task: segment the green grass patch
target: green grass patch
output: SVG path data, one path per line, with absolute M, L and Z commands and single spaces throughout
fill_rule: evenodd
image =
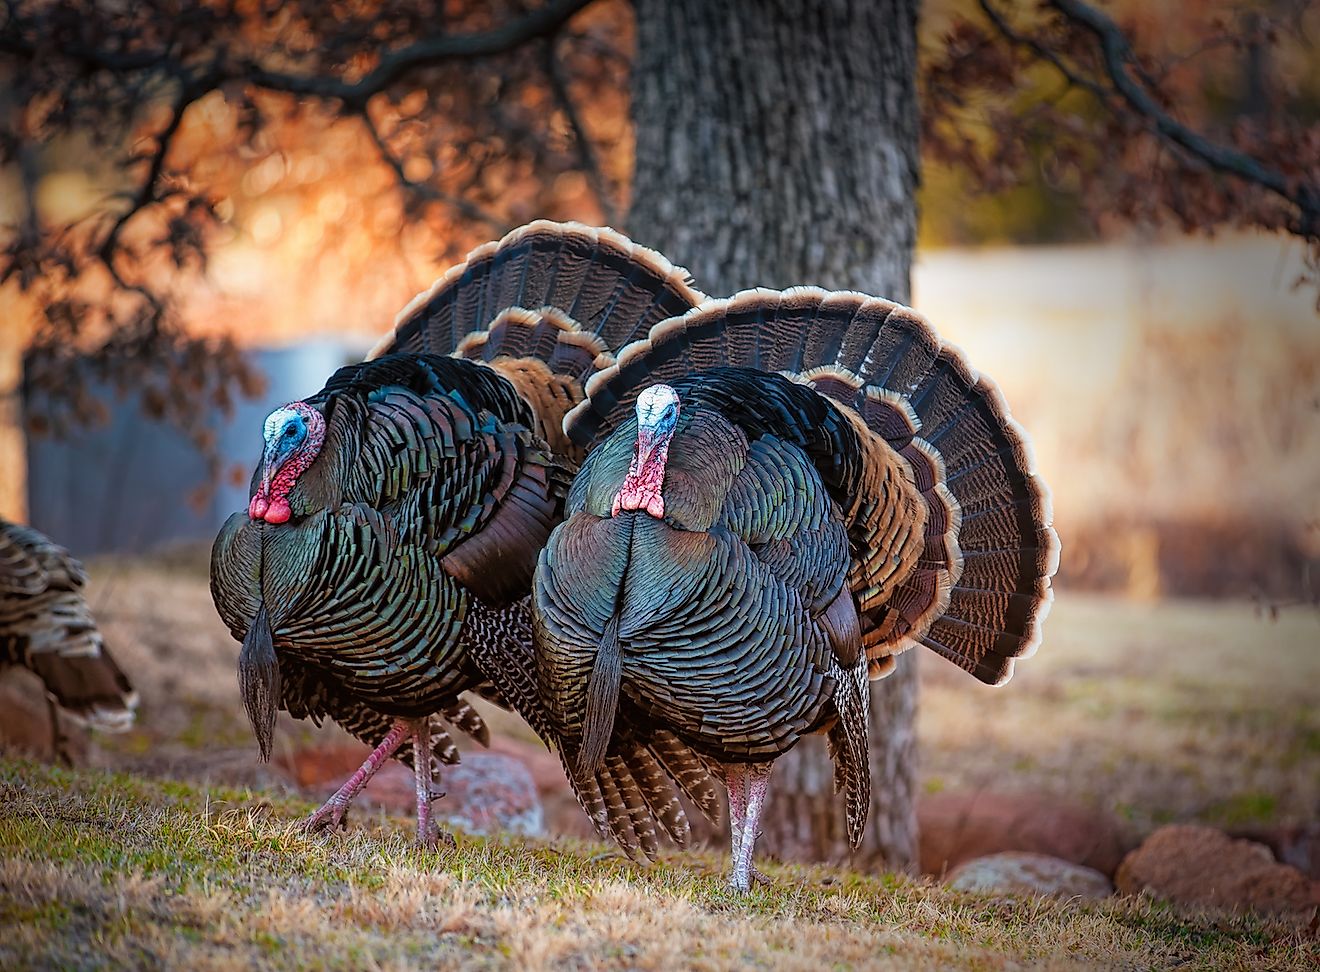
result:
M 896 968 L 1006 968 L 1025 964 L 1084 967 L 1099 962 L 1146 968 L 1177 964 L 1226 969 L 1305 967 L 1320 960 L 1314 940 L 1300 939 L 1290 927 L 1248 917 L 1187 914 L 1145 901 L 1117 899 L 1094 905 L 1045 900 L 978 897 L 895 875 L 865 875 L 833 868 L 765 864 L 774 884 L 741 897 L 726 889 L 722 855 L 679 852 L 643 868 L 594 843 L 459 837 L 456 850 L 431 853 L 414 849 L 406 820 L 353 828 L 327 837 L 308 837 L 297 824 L 311 806 L 260 792 L 154 781 L 116 773 L 76 772 L 30 763 L 0 760 L 0 967 L 240 966 L 293 968 L 504 968 L 582 966 L 597 968 L 851 968 L 880 960 Z

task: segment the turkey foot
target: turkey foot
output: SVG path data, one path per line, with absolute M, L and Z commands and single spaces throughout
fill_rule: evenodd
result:
M 769 886 L 770 879 L 751 864 L 755 840 L 758 833 L 759 818 L 765 802 L 772 763 L 754 764 L 726 764 L 725 769 L 729 798 L 731 841 L 733 866 L 729 881 L 731 889 L 741 892 L 748 892 L 753 882 Z
M 440 842 L 452 849 L 456 848 L 456 842 L 453 836 L 440 828 L 431 820 L 431 802 L 445 793 L 432 779 L 429 719 L 422 719 L 411 722 L 417 815 L 417 845 L 425 850 L 436 850 Z
M 336 828 L 342 825 L 350 802 L 376 773 L 384 762 L 393 755 L 413 728 L 412 721 L 400 719 L 396 721 L 387 735 L 353 775 L 329 798 L 324 805 L 307 819 L 304 826 L 310 832 Z

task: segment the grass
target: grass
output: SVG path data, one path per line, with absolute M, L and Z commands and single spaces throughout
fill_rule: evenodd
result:
M 0 968 L 123 968 L 584 968 L 961 968 L 1072 967 L 1271 969 L 1316 967 L 1320 945 L 1298 929 L 1252 917 L 1180 913 L 1144 899 L 1113 899 L 1099 904 L 965 895 L 922 881 L 813 867 L 767 866 L 775 885 L 739 899 L 723 888 L 723 859 L 707 854 L 676 854 L 643 869 L 592 843 L 459 837 L 457 850 L 429 853 L 413 849 L 406 820 L 388 821 L 326 837 L 307 837 L 295 821 L 310 805 L 249 790 L 195 787 L 102 771 L 71 771 L 9 759 L 0 762 Z
M 931 654 L 919 658 L 923 683 L 918 715 L 921 791 L 1016 790 L 1042 792 L 1111 812 L 1127 823 L 1133 839 L 1170 820 L 1230 827 L 1315 820 L 1320 798 L 1320 611 L 1297 607 L 1273 619 L 1244 602 L 1174 601 L 1141 602 L 1063 591 L 1045 625 L 1045 642 L 1035 657 L 1021 662 L 1009 686 L 987 688 Z M 238 647 L 216 616 L 208 591 L 205 551 L 177 553 L 170 562 L 129 560 L 92 563 L 92 602 L 107 639 L 143 697 L 138 728 L 127 736 L 98 738 L 102 766 L 199 781 L 258 786 L 286 782 L 259 764 L 233 681 Z M 320 730 L 282 718 L 276 737 L 277 755 L 287 759 L 302 743 L 343 739 L 334 727 Z M 518 719 L 485 708 L 497 733 L 531 737 Z
M 925 790 L 1010 789 L 1044 792 L 1116 814 L 1136 837 L 1169 821 L 1194 821 L 1222 827 L 1314 821 L 1320 793 L 1320 611 L 1294 608 L 1273 621 L 1245 604 L 1184 601 L 1141 603 L 1064 591 L 1045 624 L 1045 642 L 1036 656 L 1019 664 L 1012 682 L 1003 688 L 984 688 L 934 657 L 922 657 L 923 689 L 918 716 Z
M 104 561 L 92 565 L 93 601 L 108 641 L 142 694 L 139 726 L 125 736 L 96 738 L 93 769 L 68 771 L 0 755 L 0 968 L 605 968 L 1066 968 L 1290 969 L 1320 966 L 1320 945 L 1295 927 L 1251 917 L 1186 912 L 1146 899 L 1114 898 L 1097 904 L 960 894 L 933 882 L 825 868 L 765 865 L 776 885 L 736 899 L 723 888 L 725 858 L 712 852 L 675 853 L 649 869 L 631 865 L 603 846 L 562 836 L 546 841 L 462 837 L 456 851 L 429 855 L 412 849 L 409 821 L 361 810 L 349 831 L 326 838 L 305 837 L 296 821 L 311 810 L 278 767 L 258 764 L 233 681 L 237 646 L 215 616 L 207 591 L 204 558 L 165 563 Z M 1196 821 L 1227 827 L 1314 821 L 1320 788 L 1320 614 L 1294 609 L 1271 621 L 1244 604 L 1127 601 L 1064 592 L 1047 623 L 1045 644 L 1004 689 L 986 689 L 933 656 L 921 658 L 921 792 L 1025 789 L 1116 814 L 1135 840 L 1163 822 Z M 277 755 L 339 734 L 283 720 L 277 734 Z M 516 720 L 494 714 L 497 733 L 527 733 Z

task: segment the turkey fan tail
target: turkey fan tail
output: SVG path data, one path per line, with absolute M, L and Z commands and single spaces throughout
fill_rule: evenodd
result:
M 894 655 L 916 643 L 924 644 L 989 683 L 999 684 L 1011 677 L 1014 659 L 1032 654 L 1039 641 L 1041 624 L 1052 600 L 1051 579 L 1058 565 L 1058 548 L 1047 487 L 1036 474 L 1029 444 L 992 380 L 977 373 L 956 347 L 943 343 L 922 317 L 903 305 L 857 293 L 802 287 L 785 291 L 753 290 L 705 304 L 653 327 L 647 337 L 622 348 L 615 364 L 587 380 L 587 398 L 566 417 L 565 430 L 579 446 L 599 441 L 626 417 L 641 389 L 657 381 L 676 382 L 690 374 L 732 367 L 787 374 L 847 408 L 837 410 L 855 430 L 825 429 L 823 435 L 843 466 L 829 486 L 845 511 L 856 561 L 849 580 L 858 602 L 871 676 L 879 677 L 893 669 Z
M 583 332 L 596 336 L 607 348 L 616 348 L 647 333 L 654 324 L 687 311 L 705 297 L 692 287 L 687 271 L 670 263 L 662 254 L 637 244 L 612 229 L 539 220 L 513 230 L 500 240 L 480 246 L 407 305 L 396 319 L 395 329 L 374 348 L 372 357 L 403 351 L 453 354 L 466 335 L 490 328 L 500 313 L 511 308 L 554 308 Z
M 585 385 L 588 399 L 571 411 L 564 426 L 575 442 L 585 445 L 602 438 L 624 418 L 642 389 L 653 382 L 674 382 L 690 374 L 731 367 L 794 375 L 825 364 L 862 359 L 864 352 L 852 327 L 861 324 L 855 303 L 868 300 L 870 315 L 878 315 L 896 305 L 856 294 L 801 287 L 783 291 L 760 289 L 745 291 L 730 298 L 708 300 L 692 310 L 653 326 L 647 335 L 620 349 L 616 364 L 591 377 Z
M 1059 564 L 1059 546 L 1048 488 L 1036 471 L 1029 439 L 1012 416 L 996 383 L 972 368 L 959 348 L 941 341 L 929 323 L 911 308 L 890 304 L 882 319 L 862 301 L 857 316 L 866 318 L 859 337 L 870 338 L 863 355 L 806 373 L 816 390 L 849 405 L 870 430 L 905 460 L 926 510 L 922 548 L 916 563 L 890 596 L 886 607 L 868 613 L 864 638 L 873 674 L 882 674 L 893 664 L 891 656 L 915 643 L 928 647 L 991 685 L 1010 680 L 1016 659 L 1030 656 L 1040 643 L 1042 623 L 1053 600 L 1051 580 Z
M 503 239 L 478 247 L 404 308 L 391 331 L 368 357 L 407 351 L 460 356 L 489 363 L 512 381 L 536 412 L 541 433 L 555 447 L 565 412 L 582 399 L 586 379 L 614 361 L 609 351 L 644 335 L 656 323 L 687 311 L 705 298 L 691 286 L 689 275 L 657 252 L 636 244 L 612 229 L 538 220 L 510 232 Z

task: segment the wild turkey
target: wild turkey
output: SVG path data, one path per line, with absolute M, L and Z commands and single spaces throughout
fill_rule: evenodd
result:
M 61 736 L 56 705 L 76 721 L 102 731 L 121 732 L 132 726 L 138 699 L 125 675 L 110 655 L 84 598 L 86 575 L 82 565 L 63 548 L 35 529 L 0 520 L 0 665 L 18 665 L 29 669 L 42 678 L 50 705 L 53 745 L 60 756 Z
M 569 415 L 565 428 L 578 444 L 597 442 L 571 488 L 565 516 L 538 561 L 533 597 L 539 686 L 552 727 L 578 774 L 593 773 L 619 719 L 644 739 L 647 729 L 669 732 L 724 770 L 730 801 L 734 887 L 745 891 L 755 875 L 751 856 L 772 763 L 807 733 L 826 732 L 854 848 L 860 840 L 869 802 L 866 682 L 891 672 L 897 654 L 915 643 L 927 646 L 992 685 L 1008 681 L 1015 661 L 1036 649 L 1059 550 L 1046 489 L 1035 473 L 1027 442 L 996 389 L 909 308 L 858 294 L 799 288 L 783 292 L 752 290 L 661 323 L 587 384 L 588 398 Z
M 536 555 L 560 517 L 567 482 L 582 453 L 561 432 L 563 414 L 581 399 L 584 379 L 614 361 L 608 351 L 701 300 L 682 270 L 611 231 L 537 221 L 473 252 L 403 310 L 394 329 L 363 363 L 342 368 L 316 395 L 276 408 L 265 421 L 263 459 L 254 473 L 248 510 L 230 516 L 213 547 L 211 581 L 216 608 L 242 646 L 239 662 L 240 687 L 264 759 L 270 756 L 276 709 L 319 723 L 327 717 L 375 748 L 364 764 L 307 822 L 313 830 L 340 824 L 350 801 L 384 761 L 394 755 L 415 769 L 419 842 L 434 845 L 430 813 L 438 765 L 459 759 L 446 723 L 486 743 L 487 728 L 460 695 L 475 689 L 518 708 L 535 728 L 545 728 L 533 686 L 528 597 Z M 717 795 L 697 758 L 680 746 L 637 746 L 624 726 L 601 774 L 579 782 L 578 795 L 604 834 L 654 851 L 655 822 L 681 840 L 688 827 L 669 775 L 710 813 Z

